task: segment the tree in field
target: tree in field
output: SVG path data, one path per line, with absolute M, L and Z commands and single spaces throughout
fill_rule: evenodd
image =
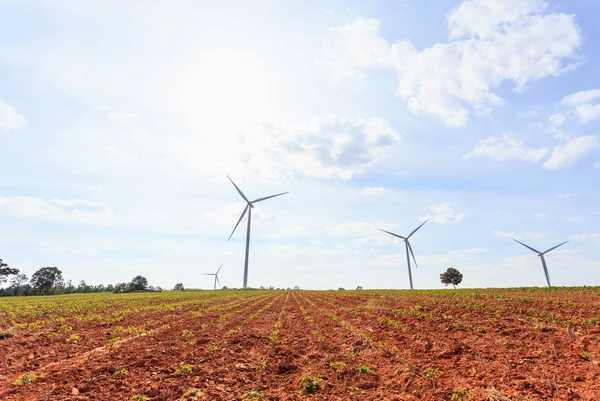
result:
M 131 286 L 132 286 L 132 290 L 137 291 L 139 291 L 143 290 L 148 287 L 148 280 L 144 277 L 140 275 L 138 275 L 132 279 Z
M 0 285 L 6 282 L 8 276 L 15 275 L 19 273 L 19 270 L 17 269 L 12 268 L 8 267 L 7 263 L 4 263 L 2 259 L 0 259 Z
M 63 282 L 62 271 L 55 267 L 43 267 L 34 273 L 31 278 L 30 282 L 31 286 L 37 289 L 40 293 L 44 294 L 48 294 L 52 287 L 57 286 L 62 286 Z
M 13 289 L 15 295 L 18 295 L 19 291 L 22 287 L 28 280 L 28 279 L 27 275 L 23 274 L 16 274 L 11 280 L 10 282 Z
M 184 291 L 184 285 L 182 283 L 178 283 L 174 286 L 173 290 L 180 291 Z
M 456 285 L 460 284 L 462 281 L 463 275 L 456 269 L 451 267 L 447 269 L 447 271 L 442 274 L 440 274 L 440 278 L 441 282 L 447 286 L 447 285 L 452 284 L 456 289 Z

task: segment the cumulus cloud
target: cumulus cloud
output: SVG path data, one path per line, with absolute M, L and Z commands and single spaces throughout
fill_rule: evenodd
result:
M 552 170 L 568 167 L 572 165 L 587 154 L 592 149 L 598 147 L 599 143 L 598 139 L 594 135 L 590 136 L 582 136 L 571 140 L 561 146 L 556 146 L 552 152 L 549 160 L 548 160 L 543 164 L 545 168 Z
M 529 162 L 538 162 L 548 154 L 549 148 L 545 147 L 537 148 L 531 148 L 527 147 L 520 141 L 512 138 L 505 134 L 502 139 L 495 137 L 489 137 L 479 142 L 473 150 L 463 155 L 464 159 L 469 159 L 477 157 L 487 157 L 493 160 L 498 161 L 519 160 Z
M 373 195 L 375 196 L 384 194 L 389 192 L 389 189 L 384 187 L 368 187 L 368 186 L 362 189 L 362 193 L 366 194 L 367 195 Z
M 26 218 L 76 223 L 102 222 L 110 219 L 114 216 L 111 209 L 107 204 L 78 199 L 68 200 L 56 199 L 46 200 L 41 198 L 24 196 L 10 197 L 0 196 L 0 211 L 18 215 Z
M 595 90 L 580 91 L 569 95 L 564 98 L 561 103 L 564 105 L 572 107 L 574 110 L 581 123 L 586 123 L 600 116 L 600 89 L 593 89 Z
M 237 150 L 240 154 L 237 159 L 250 169 L 262 169 L 303 174 L 315 177 L 327 178 L 336 176 L 345 180 L 363 172 L 386 157 L 387 150 L 400 138 L 400 134 L 385 120 L 379 118 L 363 119 L 355 119 L 331 115 L 313 116 L 305 123 L 294 125 L 277 125 L 266 122 L 256 129 L 239 134 Z
M 580 234 L 574 235 L 571 237 L 573 240 L 586 241 L 597 243 L 600 243 L 600 234 L 598 233 L 594 233 L 590 234 Z
M 396 94 L 406 101 L 409 109 L 416 114 L 424 113 L 440 116 L 449 126 L 463 126 L 467 121 L 470 113 L 485 114 L 490 112 L 492 106 L 502 103 L 502 98 L 493 90 L 506 81 L 513 81 L 516 92 L 523 91 L 527 84 L 545 77 L 556 75 L 573 66 L 565 66 L 565 60 L 572 58 L 581 41 L 580 32 L 573 15 L 558 13 L 546 13 L 547 2 L 539 0 L 465 0 L 447 16 L 449 41 L 418 51 L 408 39 L 391 44 L 379 35 L 379 20 L 370 18 L 357 18 L 332 29 L 329 47 L 334 59 L 326 64 L 332 68 L 336 79 L 359 76 L 365 68 L 379 67 L 393 69 L 399 78 Z
M 548 120 L 553 126 L 558 127 L 562 125 L 566 122 L 568 116 L 564 113 L 556 113 L 552 115 L 551 115 Z
M 26 123 L 26 119 L 13 108 L 9 105 L 0 101 L 0 132 L 4 131 L 6 132 L 10 131 L 15 130 L 21 127 Z
M 458 223 L 462 221 L 469 216 L 467 213 L 460 213 L 456 212 L 451 204 L 446 202 L 434 205 L 430 205 L 429 208 L 433 214 L 428 216 L 419 217 L 419 219 L 428 219 L 435 223 L 442 224 L 451 224 Z

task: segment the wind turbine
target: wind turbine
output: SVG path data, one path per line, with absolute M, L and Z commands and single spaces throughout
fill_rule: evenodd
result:
M 549 274 L 545 260 L 544 255 L 545 254 L 567 243 L 569 241 L 566 241 L 560 244 L 548 249 L 544 252 L 540 252 L 537 250 L 515 239 L 513 240 L 517 242 L 529 249 L 537 253 L 538 255 L 541 259 L 545 275 L 547 282 L 548 287 L 551 287 L 550 279 Z
M 382 229 L 378 229 L 398 238 L 403 239 L 405 243 L 407 260 L 408 266 L 408 271 L 411 291 L 413 288 L 413 284 L 412 280 L 411 267 L 410 261 L 409 252 L 412 257 L 416 267 L 418 267 L 412 248 L 410 244 L 409 239 L 413 234 L 425 224 L 428 220 L 424 222 L 410 233 L 407 237 L 404 237 L 388 231 Z
M 251 211 L 254 207 L 254 204 L 268 199 L 283 195 L 290 192 L 285 192 L 265 197 L 260 198 L 250 201 L 248 199 L 233 181 L 229 176 L 227 176 L 238 192 L 243 199 L 247 203 L 228 240 L 229 241 L 246 213 L 248 211 L 248 218 L 246 239 L 245 260 L 244 268 L 243 289 L 247 288 L 248 266 L 249 251 L 250 239 L 251 217 Z
M 214 290 L 216 290 L 216 285 L 218 281 L 220 286 L 220 282 L 218 278 L 218 273 L 221 269 L 223 265 L 222 263 L 221 265 L 217 271 L 215 272 L 217 273 L 206 273 L 203 275 L 210 275 L 215 276 L 214 285 L 213 291 Z

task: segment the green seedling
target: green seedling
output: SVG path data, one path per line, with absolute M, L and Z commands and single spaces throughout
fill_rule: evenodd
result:
M 318 376 L 305 375 L 301 378 L 300 383 L 300 389 L 303 393 L 310 394 L 315 392 L 320 389 L 320 383 L 323 379 Z

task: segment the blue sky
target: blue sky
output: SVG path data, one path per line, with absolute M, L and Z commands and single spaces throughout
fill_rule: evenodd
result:
M 211 288 L 213 278 L 201 275 L 222 267 L 221 284 L 240 288 L 243 276 L 244 226 L 226 241 L 244 206 L 226 175 L 230 175 L 250 199 L 289 190 L 287 195 L 257 205 L 253 213 L 249 285 L 313 288 L 409 288 L 403 243 L 377 230 L 378 226 L 405 236 L 427 218 L 431 219 L 411 240 L 420 267 L 413 270 L 414 288 L 442 288 L 438 275 L 452 266 L 464 273 L 463 287 L 543 286 L 545 281 L 539 257 L 513 241 L 513 237 L 539 249 L 570 241 L 546 256 L 554 285 L 600 285 L 599 177 L 600 173 L 600 66 L 597 22 L 600 6 L 596 1 L 484 0 L 394 1 L 220 2 L 142 2 L 0 1 L 0 238 L 0 258 L 29 275 L 42 266 L 59 266 L 68 280 L 115 284 L 143 273 L 153 285 Z

